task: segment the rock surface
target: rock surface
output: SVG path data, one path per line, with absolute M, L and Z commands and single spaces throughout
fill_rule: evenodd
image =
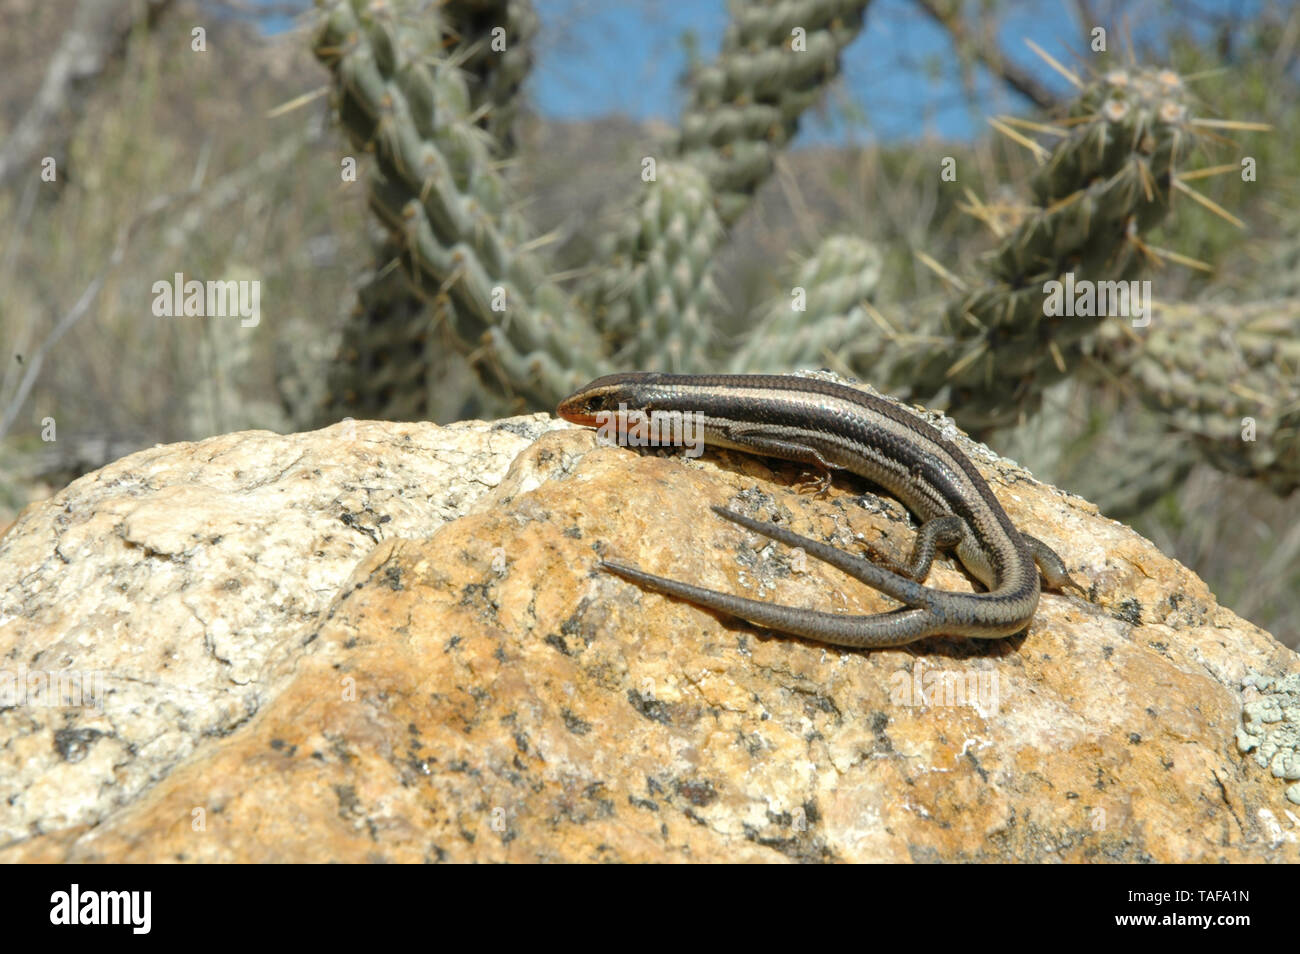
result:
M 103 710 L 20 705 L 0 711 L 0 861 L 995 861 L 1300 861 L 1300 814 L 1274 775 L 1237 750 L 1245 681 L 1300 673 L 1298 656 L 1217 604 L 1201 581 L 1132 532 L 976 445 L 963 443 L 1019 526 L 1055 547 L 1092 598 L 1046 594 L 1026 635 L 996 642 L 932 639 L 902 649 L 855 653 L 770 633 L 637 588 L 594 569 L 600 555 L 752 597 L 862 614 L 893 604 L 834 570 L 715 518 L 708 506 L 723 503 L 844 546 L 860 539 L 905 554 L 913 532 L 906 511 L 845 476 L 824 499 L 795 491 L 799 468 L 739 455 L 657 456 L 597 445 L 594 434 L 535 416 L 488 424 L 350 424 L 285 438 L 254 431 L 143 452 L 86 477 L 25 513 L 0 542 L 0 666 L 104 672 Z M 930 574 L 933 586 L 970 589 L 966 575 L 945 559 Z
M 273 696 L 272 663 L 300 653 L 301 633 L 335 597 L 343 581 L 379 541 L 395 535 L 424 536 L 461 515 L 505 473 L 512 459 L 555 422 L 539 415 L 495 424 L 440 427 L 345 422 L 315 433 L 282 437 L 266 432 L 247 432 L 142 451 L 80 479 L 53 498 L 31 505 L 0 541 L 0 844 L 81 823 L 94 825 L 167 774 L 206 740 L 229 736 Z M 49 707 L 47 687 L 61 679 L 94 706 Z

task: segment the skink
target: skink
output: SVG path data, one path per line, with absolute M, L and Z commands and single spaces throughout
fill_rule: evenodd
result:
M 828 479 L 831 469 L 849 470 L 888 490 L 923 521 L 907 565 L 900 565 L 869 547 L 874 563 L 783 528 L 714 506 L 723 518 L 823 560 L 905 605 L 896 611 L 864 616 L 831 613 L 757 601 L 658 576 L 618 562 L 602 560 L 601 568 L 638 584 L 766 627 L 836 645 L 859 648 L 897 646 L 937 634 L 996 639 L 1023 632 L 1036 610 L 1040 595 L 1039 570 L 1050 587 L 1083 589 L 1071 579 L 1061 558 L 1047 545 L 1017 529 L 971 461 L 934 427 L 900 406 L 851 387 L 817 378 L 788 375 L 683 375 L 637 372 L 600 377 L 560 403 L 557 413 L 569 422 L 627 433 L 638 415 L 677 415 L 701 428 L 704 443 L 817 467 Z M 987 591 L 974 593 L 944 591 L 923 585 L 936 550 L 950 548 Z

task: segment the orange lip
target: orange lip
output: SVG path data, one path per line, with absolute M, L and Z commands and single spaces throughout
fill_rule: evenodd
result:
M 568 402 L 562 402 L 557 409 L 556 415 L 569 422 L 583 426 L 592 427 L 597 426 L 595 415 L 583 413 L 579 409 Z
M 586 427 L 597 428 L 615 423 L 609 419 L 616 416 L 603 411 L 593 412 L 584 409 L 585 399 L 587 392 L 583 391 L 570 396 L 559 403 L 556 412 L 557 416 L 571 423 Z M 621 429 L 622 421 L 617 422 Z

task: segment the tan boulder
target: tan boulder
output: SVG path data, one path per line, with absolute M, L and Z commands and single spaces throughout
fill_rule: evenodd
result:
M 754 598 L 865 614 L 892 602 L 831 569 L 716 518 L 712 503 L 789 521 L 797 530 L 847 547 L 860 539 L 905 554 L 913 528 L 903 508 L 844 477 L 824 499 L 795 490 L 799 468 L 736 454 L 689 460 L 597 445 L 594 434 L 537 417 L 455 425 L 361 423 L 285 437 L 249 432 L 134 454 L 28 510 L 0 543 L 0 664 L 104 672 L 104 710 L 20 706 L 0 712 L 0 808 L 6 861 L 1300 861 L 1300 815 L 1283 780 L 1295 718 L 1269 694 L 1300 670 L 1296 654 L 1217 604 L 1202 581 L 1126 527 L 963 439 L 1017 525 L 1054 546 L 1092 598 L 1047 593 L 1026 635 L 995 642 L 936 638 L 896 650 L 851 652 L 774 634 L 635 587 L 594 568 L 601 555 Z M 970 589 L 968 577 L 946 559 L 930 575 L 933 586 Z M 1273 773 L 1251 758 L 1267 748 Z

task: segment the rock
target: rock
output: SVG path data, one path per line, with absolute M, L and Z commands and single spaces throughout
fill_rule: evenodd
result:
M 357 424 L 355 441 L 334 429 L 285 437 L 250 432 L 140 453 L 85 478 L 28 511 L 0 542 L 0 654 L 3 664 L 104 671 L 103 711 L 22 706 L 0 712 L 5 861 L 1300 861 L 1299 830 L 1279 779 L 1237 751 L 1245 681 L 1300 672 L 1296 654 L 1218 605 L 1200 580 L 1128 529 L 962 438 L 1017 524 L 1059 551 L 1092 598 L 1047 593 L 1026 635 L 994 642 L 936 638 L 896 650 L 852 652 L 767 632 L 637 588 L 594 568 L 599 555 L 756 598 L 865 614 L 892 602 L 831 569 L 716 518 L 712 503 L 789 520 L 796 530 L 845 546 L 860 538 L 904 554 L 913 532 L 905 511 L 844 476 L 824 499 L 792 490 L 799 468 L 737 454 L 688 460 L 599 446 L 593 434 L 535 416 L 488 424 Z M 970 589 L 967 576 L 946 559 L 930 575 L 934 586 Z
M 1274 680 L 1258 673 L 1248 672 L 1243 679 L 1243 724 L 1237 732 L 1238 749 L 1243 753 L 1252 753 L 1257 765 L 1269 768 L 1274 776 L 1290 781 L 1300 779 L 1300 673 L 1294 673 L 1279 680 Z M 1300 806 L 1300 782 L 1287 788 L 1287 799 Z
M 362 558 L 387 536 L 424 536 L 463 514 L 504 473 L 512 459 L 555 422 L 541 414 L 492 425 L 438 427 L 347 422 L 313 433 L 282 437 L 265 432 L 250 432 L 142 451 L 76 481 L 52 499 L 31 505 L 0 540 L 0 816 L 0 844 L 77 824 L 96 824 L 169 773 L 207 740 L 230 736 L 275 695 L 271 663 L 300 655 L 302 638 Z M 61 689 L 72 689 L 93 705 L 54 709 L 41 702 Z M 17 693 L 30 704 L 11 706 Z

